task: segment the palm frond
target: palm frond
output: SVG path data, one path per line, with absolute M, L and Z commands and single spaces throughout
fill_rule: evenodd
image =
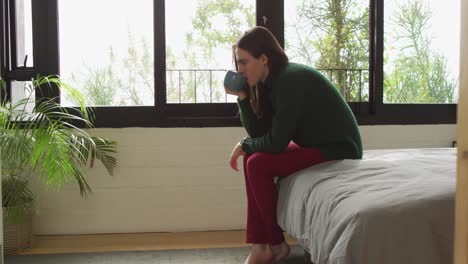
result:
M 82 169 L 90 163 L 91 168 L 96 160 L 100 160 L 111 176 L 116 165 L 116 142 L 103 138 L 90 136 L 88 132 L 76 125 L 80 124 L 87 128 L 93 127 L 95 117 L 91 108 L 86 107 L 85 98 L 79 91 L 64 83 L 56 76 L 38 76 L 32 83 L 29 97 L 12 104 L 4 100 L 0 101 L 0 143 L 2 163 L 2 172 L 8 173 L 10 177 L 20 171 L 30 171 L 37 175 L 49 187 L 56 190 L 60 189 L 65 183 L 76 182 L 80 190 L 80 194 L 84 196 L 92 192 Z M 32 111 L 27 111 L 26 106 L 30 101 L 35 90 L 42 93 L 42 89 L 56 89 L 56 88 L 65 90 L 79 107 L 77 108 L 66 108 L 57 103 L 57 98 L 42 98 L 36 101 Z M 23 192 L 27 196 L 32 195 L 26 184 L 23 188 L 18 184 L 13 186 L 19 187 L 5 196 L 3 205 L 21 204 L 21 200 L 16 195 Z

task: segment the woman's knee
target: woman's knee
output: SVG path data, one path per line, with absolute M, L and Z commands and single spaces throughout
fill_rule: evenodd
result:
M 246 168 L 250 175 L 251 174 L 257 174 L 260 172 L 265 172 L 268 170 L 271 160 L 270 155 L 272 154 L 266 153 L 257 152 L 249 156 L 246 160 L 245 164 Z

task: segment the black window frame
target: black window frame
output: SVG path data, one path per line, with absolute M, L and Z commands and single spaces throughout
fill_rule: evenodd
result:
M 94 107 L 96 118 L 95 127 L 220 127 L 241 126 L 236 103 L 196 103 L 172 104 L 166 103 L 165 30 L 165 0 L 153 0 L 154 17 L 154 52 L 155 106 L 107 107 Z M 383 28 L 384 0 L 369 0 L 370 33 L 369 40 L 369 102 L 348 102 L 360 125 L 379 125 L 398 124 L 402 125 L 417 124 L 456 124 L 456 104 L 384 104 L 383 99 Z M 14 19 L 10 19 L 13 13 L 15 0 L 5 0 L 0 7 L 2 24 L 1 31 L 1 78 L 7 81 L 7 99 L 9 92 L 9 80 L 26 81 L 38 75 L 50 75 L 59 74 L 59 48 L 58 31 L 59 27 L 58 8 L 58 0 L 32 0 L 33 41 L 34 67 L 17 67 L 16 62 L 16 50 L 14 39 Z M 284 47 L 284 0 L 256 0 L 256 24 L 269 28 L 279 40 L 280 44 Z M 44 96 L 59 97 L 59 92 L 56 88 L 46 92 Z

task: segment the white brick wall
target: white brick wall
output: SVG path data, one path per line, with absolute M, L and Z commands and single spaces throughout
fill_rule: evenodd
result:
M 85 199 L 80 196 L 75 185 L 67 185 L 60 192 L 46 191 L 38 183 L 34 187 L 38 196 L 36 207 L 35 228 L 36 234 L 79 234 L 102 233 L 151 232 L 175 232 L 182 231 L 243 229 L 245 221 L 245 195 L 243 174 L 231 170 L 228 165 L 229 155 L 235 143 L 244 136 L 243 128 L 123 128 L 121 129 L 94 129 L 93 134 L 108 137 L 118 141 L 118 166 L 113 177 L 106 174 L 104 169 L 99 163 L 95 168 L 87 170 L 87 176 L 94 193 Z M 365 149 L 388 148 L 448 147 L 455 138 L 456 125 L 432 125 L 428 126 L 363 126 L 361 130 Z

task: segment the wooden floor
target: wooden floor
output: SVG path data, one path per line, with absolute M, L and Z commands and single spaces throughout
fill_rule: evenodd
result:
M 77 253 L 102 252 L 129 251 L 181 249 L 214 248 L 241 247 L 248 246 L 244 242 L 244 230 L 238 230 L 236 231 L 220 231 L 198 232 L 166 233 L 149 233 L 127 234 L 107 234 L 85 235 L 67 235 L 45 236 L 34 236 L 33 250 L 23 253 L 24 255 L 37 254 Z M 293 245 L 297 243 L 293 238 L 285 235 L 288 243 Z

